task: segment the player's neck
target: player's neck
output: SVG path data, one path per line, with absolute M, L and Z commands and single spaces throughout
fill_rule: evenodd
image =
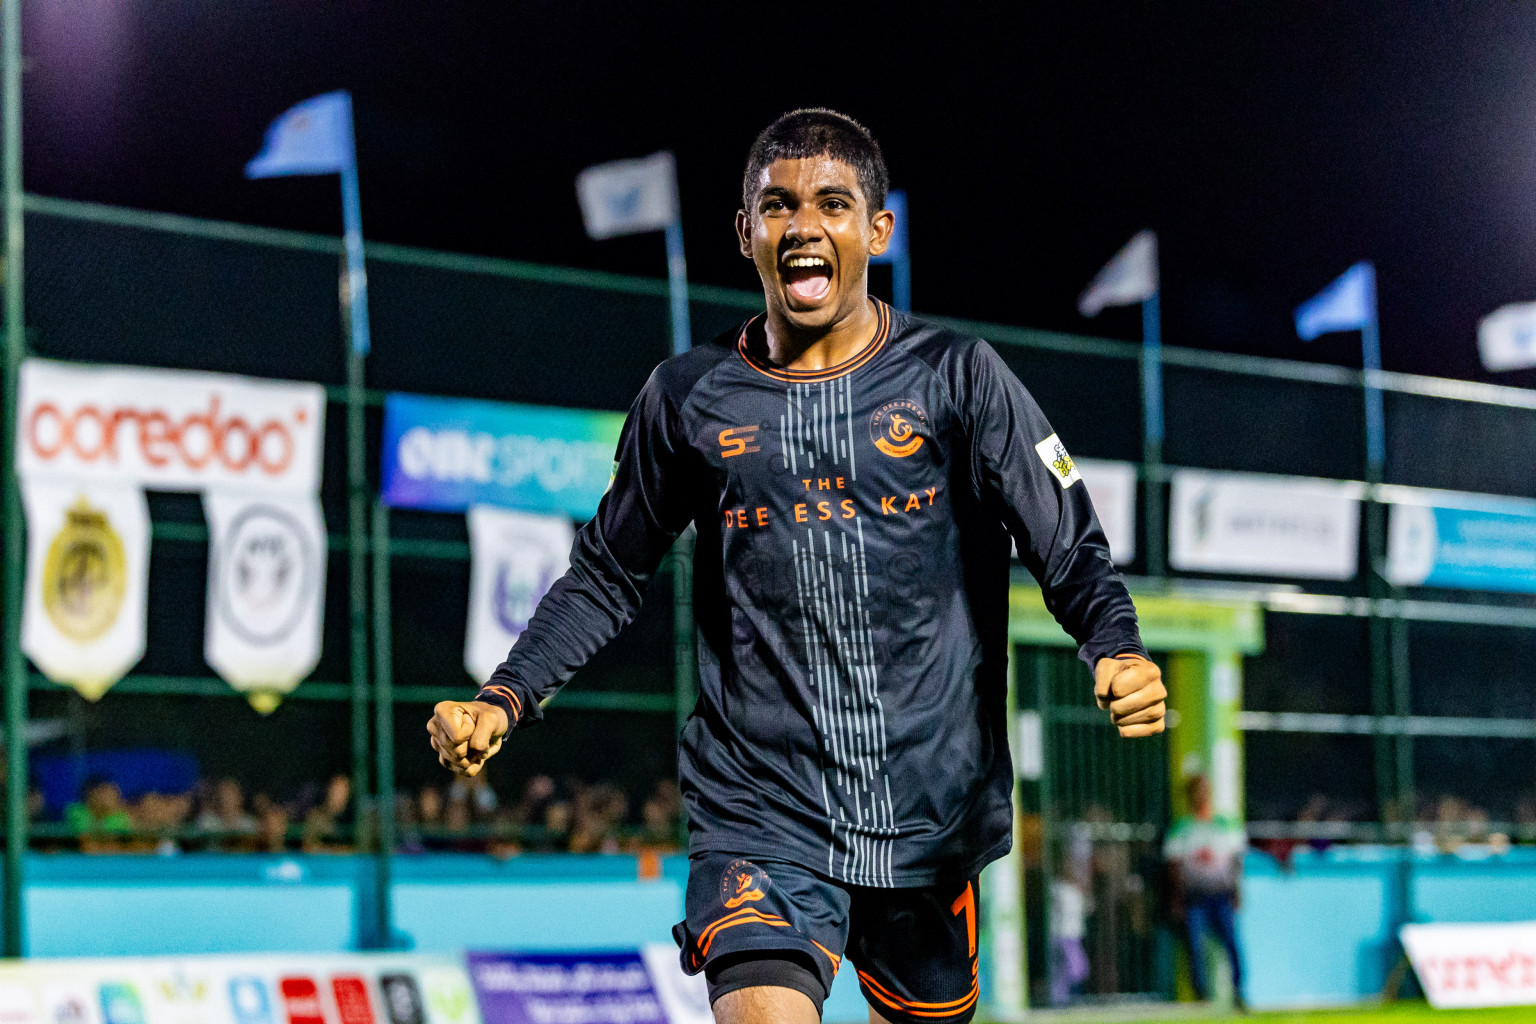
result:
M 776 366 L 799 371 L 818 371 L 834 367 L 854 357 L 874 340 L 879 324 L 875 303 L 866 294 L 851 313 L 824 328 L 808 331 L 796 328 L 780 312 L 770 308 L 764 326 L 766 348 L 769 359 Z

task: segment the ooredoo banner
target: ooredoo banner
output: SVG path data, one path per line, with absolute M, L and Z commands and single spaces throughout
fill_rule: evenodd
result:
M 470 600 L 466 635 L 465 668 L 477 683 L 485 683 L 527 626 L 535 608 L 554 582 L 567 570 L 575 532 L 567 517 L 534 515 L 484 506 L 471 507 L 467 516 L 471 547 Z
M 212 373 L 113 366 L 87 366 L 29 358 L 20 370 L 17 467 L 21 476 L 61 476 L 136 484 L 152 489 L 188 491 L 220 486 L 269 491 L 315 493 L 320 482 L 325 390 L 318 384 L 283 382 Z
M 210 530 L 204 659 L 235 689 L 245 693 L 259 712 L 275 709 L 278 697 L 292 691 L 318 664 L 321 648 L 326 562 L 326 534 L 320 502 L 315 495 L 268 495 L 215 490 L 204 493 L 203 503 Z
M 1401 939 L 1431 1006 L 1437 1009 L 1536 1005 L 1536 921 L 1499 924 L 1409 924 L 1401 928 Z
M 149 549 L 149 514 L 143 493 L 137 486 L 24 476 L 21 481 L 27 524 L 27 560 L 21 648 L 43 674 L 94 701 L 139 662 L 145 651 L 145 618 Z
M 566 515 L 577 520 L 590 520 L 608 486 L 623 415 L 612 413 L 394 394 L 386 398 L 383 440 L 382 499 L 391 507 L 462 511 L 479 504 Z
M 1335 579 L 1351 579 L 1357 573 L 1361 486 L 1347 482 L 1270 475 L 1181 470 L 1173 474 L 1171 490 L 1170 564 L 1177 570 Z

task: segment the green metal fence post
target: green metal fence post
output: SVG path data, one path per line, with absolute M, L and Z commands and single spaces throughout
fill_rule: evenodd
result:
M 349 592 L 352 705 L 352 787 L 356 804 L 360 809 L 369 791 L 368 710 L 369 675 L 368 650 L 367 516 L 368 510 L 365 425 L 364 358 L 350 343 L 350 330 L 343 330 L 347 351 L 347 428 L 346 432 L 349 512 L 348 553 L 350 580 Z M 349 317 L 348 304 L 343 301 L 341 310 L 344 321 Z
M 372 537 L 373 555 L 374 726 L 376 737 L 377 833 L 376 893 L 374 934 L 380 948 L 391 948 L 393 944 L 392 901 L 392 860 L 395 850 L 395 808 L 394 707 L 391 621 L 390 560 L 388 509 L 381 500 L 373 503 Z
M 7 765 L 6 808 L 6 844 L 3 915 L 4 955 L 14 957 L 25 954 L 23 875 L 27 836 L 26 796 L 28 789 L 25 731 L 28 685 L 20 644 L 25 552 L 22 544 L 24 524 L 15 464 L 18 372 L 24 353 L 22 180 L 21 176 L 21 107 L 20 0 L 3 0 L 3 94 L 5 245 L 4 254 L 5 354 L 4 433 L 5 574 L 4 661 L 5 683 L 5 738 Z

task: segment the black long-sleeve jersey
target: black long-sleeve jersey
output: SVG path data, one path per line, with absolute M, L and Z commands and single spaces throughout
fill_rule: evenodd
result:
M 1100 657 L 1143 650 L 1130 597 L 1110 560 L 1106 540 L 1069 456 L 1029 393 L 986 342 L 878 305 L 879 323 L 873 341 L 843 364 L 815 372 L 776 368 L 765 360 L 762 318 L 657 367 L 631 409 L 620 439 L 611 489 L 575 541 L 569 570 L 542 600 L 528 627 L 477 698 L 504 706 L 514 723 L 541 718 L 540 704 L 634 617 L 650 578 L 680 532 L 697 523 L 694 588 L 700 694 L 680 741 L 680 783 L 690 817 L 690 849 L 774 856 L 848 883 L 892 887 L 930 884 L 940 872 L 970 875 L 1009 849 L 1011 774 L 1005 712 L 1010 539 L 1042 587 L 1048 608 L 1077 643 L 1090 668 Z

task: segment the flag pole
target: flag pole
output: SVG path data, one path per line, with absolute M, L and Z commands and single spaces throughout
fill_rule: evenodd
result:
M 668 263 L 668 283 L 672 337 L 672 351 L 674 356 L 683 354 L 691 348 L 691 333 L 686 264 L 679 208 L 680 204 L 674 206 L 675 214 L 665 227 L 665 238 Z
M 366 281 L 352 100 L 348 94 L 345 105 L 347 158 L 343 161 L 340 174 L 344 238 L 344 271 L 340 295 L 342 320 L 347 329 L 347 400 L 349 617 L 351 682 L 352 784 L 354 796 L 354 827 L 363 826 L 362 809 L 368 792 L 369 758 L 368 705 L 370 693 L 368 637 L 368 510 L 365 420 L 365 361 L 371 345 L 366 296 Z M 389 850 L 379 849 L 377 859 L 375 918 L 362 945 L 386 948 L 389 935 L 385 922 L 389 921 L 388 894 Z M 393 807 L 377 807 L 378 815 L 393 814 Z M 389 830 L 379 828 L 375 835 L 382 835 Z
M 1146 574 L 1157 579 L 1166 574 L 1165 556 L 1166 516 L 1162 491 L 1164 424 L 1159 283 L 1158 287 L 1142 303 L 1143 344 L 1140 355 L 1144 420 L 1144 438 L 1143 455 L 1146 502 Z

